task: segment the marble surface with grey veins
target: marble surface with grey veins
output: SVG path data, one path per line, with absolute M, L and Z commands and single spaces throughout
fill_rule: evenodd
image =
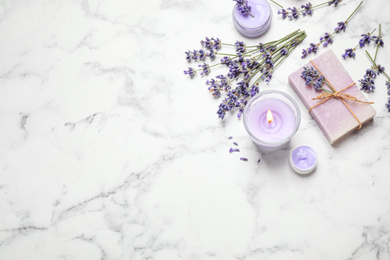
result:
M 341 55 L 345 49 L 356 46 L 363 33 L 370 32 L 381 24 L 385 46 L 378 51 L 377 63 L 390 70 L 390 23 L 388 17 L 390 2 L 383 0 L 366 0 L 348 24 L 347 30 L 336 35 L 333 44 L 302 60 L 300 51 L 325 33 L 330 32 L 353 11 L 360 1 L 344 0 L 336 8 L 327 6 L 315 10 L 313 15 L 290 21 L 277 15 L 278 7 L 272 3 L 273 21 L 267 33 L 256 39 L 245 38 L 235 30 L 232 20 L 233 1 L 219 0 L 154 0 L 141 2 L 118 0 L 88 0 L 52 1 L 0 0 L 0 259 L 5 260 L 67 260 L 128 259 L 173 260 L 177 259 L 222 260 L 288 259 L 307 260 L 348 259 L 353 260 L 390 259 L 390 114 L 384 105 L 388 98 L 384 75 L 375 80 L 376 92 L 364 95 L 372 102 L 377 113 L 374 119 L 333 146 L 326 139 L 288 83 L 288 75 L 311 59 L 331 48 L 357 83 L 371 64 L 363 50 L 358 47 L 356 59 L 342 60 Z M 187 64 L 184 51 L 201 48 L 199 41 L 207 37 L 218 37 L 227 44 L 242 40 L 251 45 L 280 38 L 297 29 L 306 30 L 308 37 L 275 72 L 270 84 L 261 84 L 260 90 L 276 89 L 286 92 L 296 100 L 302 113 L 301 125 L 288 148 L 271 153 L 259 152 L 244 130 L 243 122 L 233 114 L 220 121 L 216 114 L 220 99 L 212 98 L 204 81 L 226 71 L 216 67 L 209 76 L 190 79 L 183 74 L 183 70 L 196 64 Z M 308 176 L 301 176 L 293 172 L 288 163 L 289 152 L 297 145 L 308 145 L 315 149 L 319 158 L 317 170 Z M 296 0 L 278 0 L 285 7 L 298 6 L 307 2 Z M 238 142 L 240 153 L 228 153 L 233 141 Z M 365 48 L 373 55 L 375 46 Z

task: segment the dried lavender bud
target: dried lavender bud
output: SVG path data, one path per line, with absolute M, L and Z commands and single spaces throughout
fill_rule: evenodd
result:
M 229 153 L 237 152 L 241 151 L 239 149 L 231 148 L 229 149 Z

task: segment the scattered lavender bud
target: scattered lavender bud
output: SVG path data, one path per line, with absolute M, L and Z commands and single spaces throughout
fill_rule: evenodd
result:
M 241 151 L 239 149 L 231 148 L 229 149 L 229 153 L 237 152 Z
M 241 157 L 240 160 L 244 161 L 248 161 L 248 159 L 243 157 Z
M 233 139 L 233 137 L 231 136 L 229 136 L 228 139 Z
M 237 146 L 238 146 L 238 143 L 237 142 L 233 142 L 234 145 Z

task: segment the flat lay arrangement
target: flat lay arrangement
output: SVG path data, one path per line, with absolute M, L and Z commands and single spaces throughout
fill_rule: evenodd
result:
M 382 0 L 327 0 L 313 2 L 297 0 L 154 0 L 138 3 L 120 0 L 53 1 L 41 0 L 30 2 L 5 0 L 0 5 L 1 60 L 0 73 L 0 259 L 14 260 L 25 259 L 100 259 L 169 260 L 182 259 L 217 260 L 292 259 L 302 260 L 325 259 L 390 259 L 390 177 L 388 173 L 390 166 L 390 23 L 388 17 L 390 2 Z

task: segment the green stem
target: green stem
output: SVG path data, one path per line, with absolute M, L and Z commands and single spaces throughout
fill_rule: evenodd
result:
M 278 6 L 283 9 L 284 7 L 272 0 L 269 0 Z
M 374 60 L 368 52 L 367 50 L 365 51 L 368 56 L 374 67 L 375 68 L 379 67 L 378 66 Z M 389 81 L 390 79 L 390 77 L 383 71 L 382 73 L 386 76 Z
M 312 7 L 313 9 L 330 3 L 328 2 L 330 1 L 326 2 L 313 6 Z
M 362 0 L 358 6 L 350 16 L 346 19 L 345 23 L 347 23 L 349 20 L 357 11 L 363 3 L 363 2 Z
M 376 61 L 377 55 L 378 50 L 380 45 L 378 43 L 376 49 L 376 50 L 374 58 L 374 63 Z M 381 37 L 381 23 L 379 26 L 379 35 L 378 36 L 380 40 Z

